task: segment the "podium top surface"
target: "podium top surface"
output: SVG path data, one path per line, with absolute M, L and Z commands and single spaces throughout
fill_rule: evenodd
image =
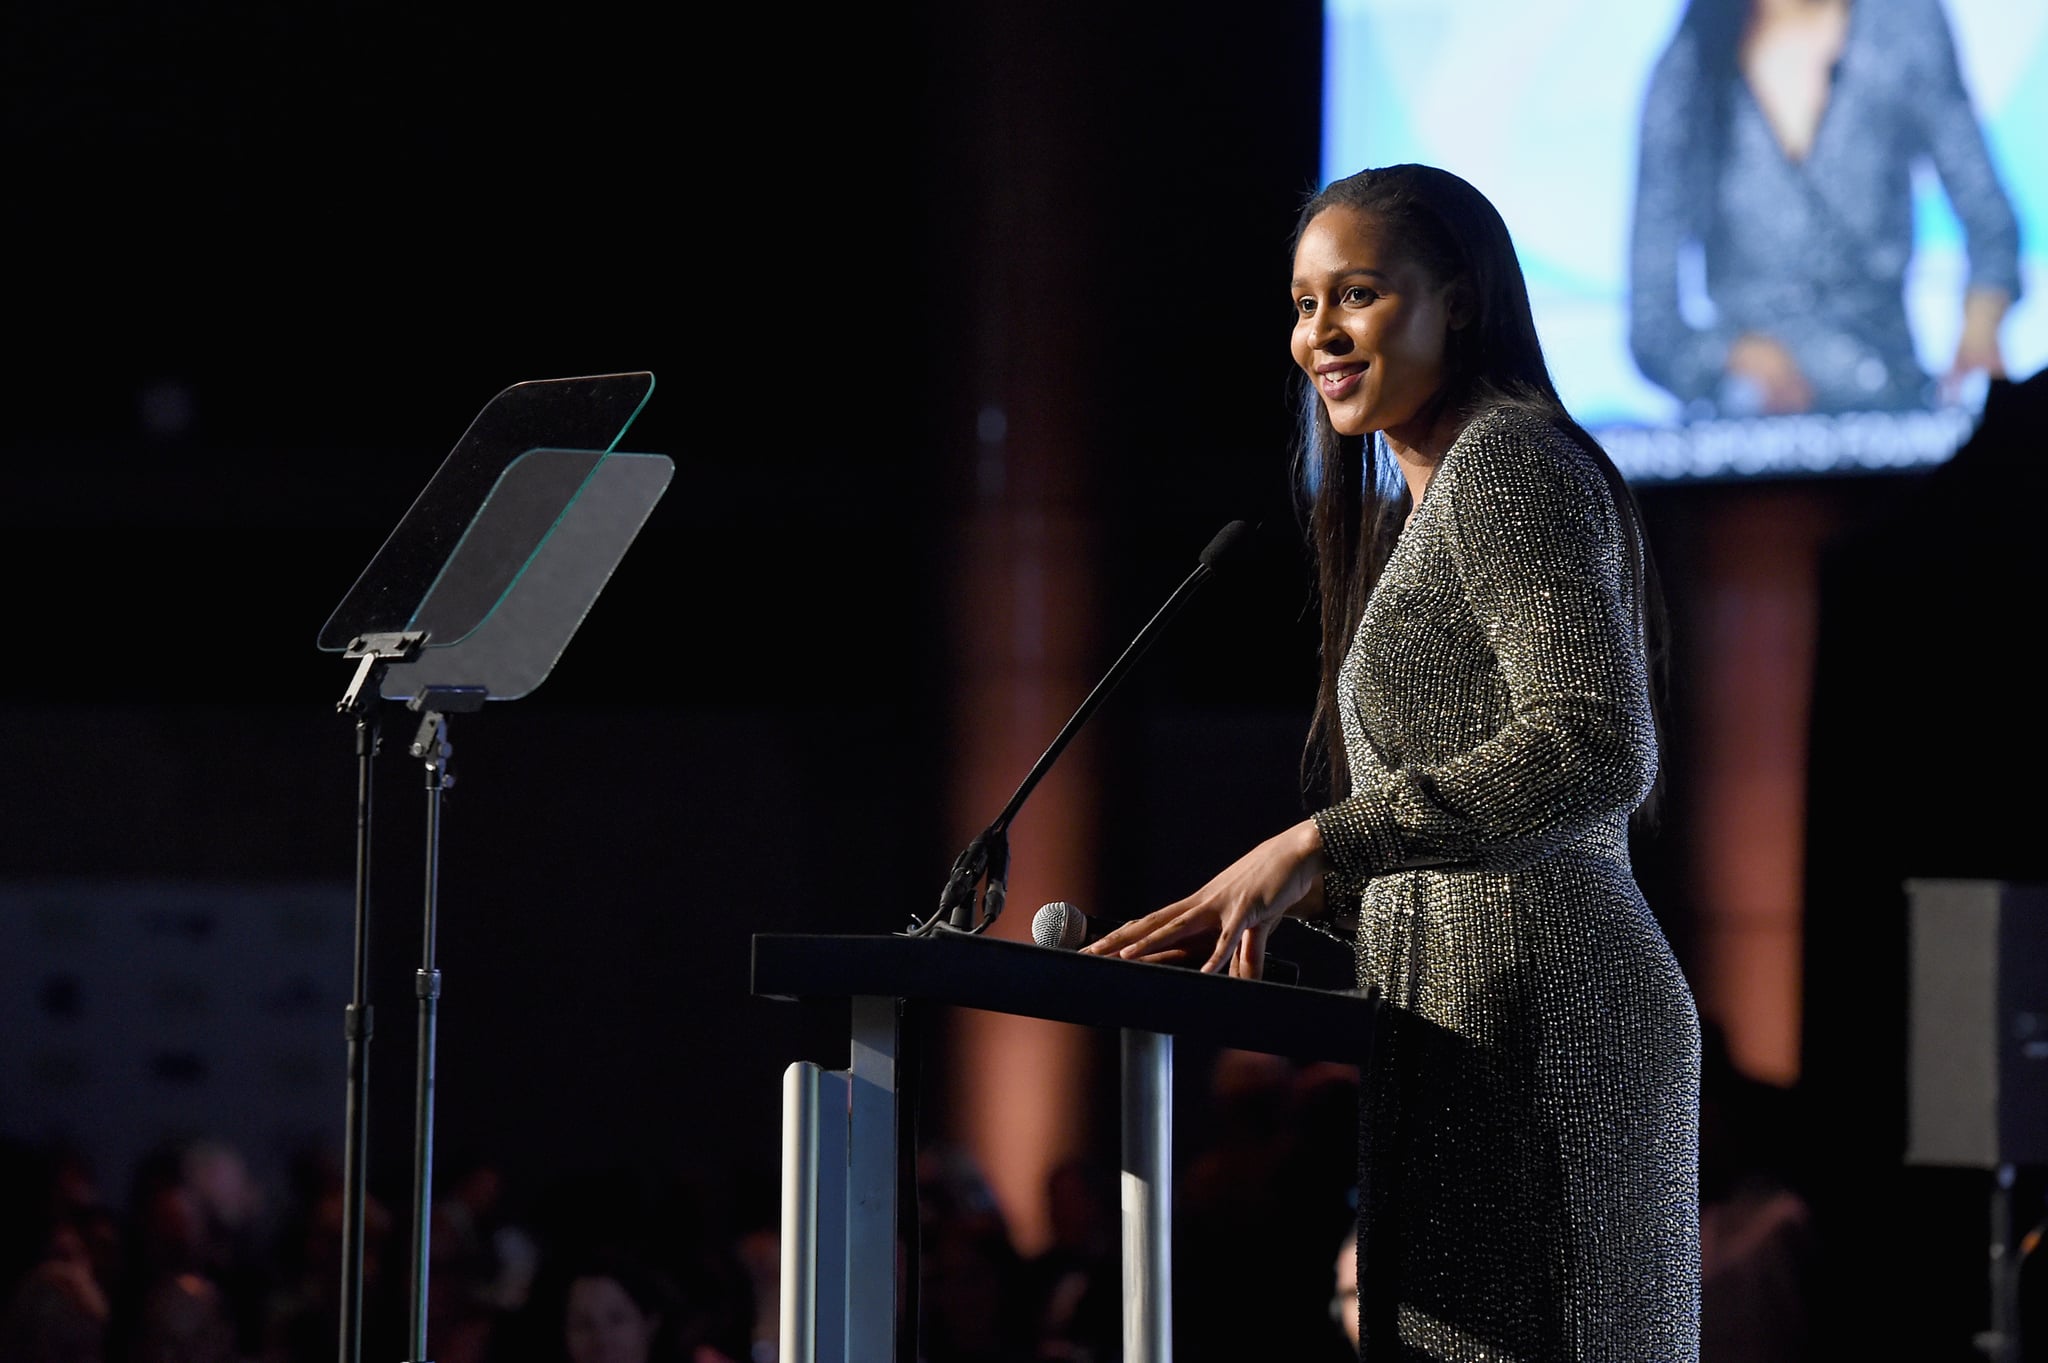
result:
M 943 932 L 933 936 L 758 934 L 753 938 L 752 991 L 757 996 L 795 1000 L 866 996 L 921 1001 L 1104 1028 L 1145 1031 L 1299 1059 L 1357 1062 L 1368 1045 L 1380 1003 L 1361 994 L 1200 973 L 1190 968 L 1131 962 L 965 933 Z

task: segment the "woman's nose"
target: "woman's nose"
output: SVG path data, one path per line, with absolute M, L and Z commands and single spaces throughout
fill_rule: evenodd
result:
M 1315 350 L 1336 354 L 1347 353 L 1352 345 L 1349 335 L 1337 324 L 1331 312 L 1325 309 L 1317 311 L 1310 320 L 1309 342 Z

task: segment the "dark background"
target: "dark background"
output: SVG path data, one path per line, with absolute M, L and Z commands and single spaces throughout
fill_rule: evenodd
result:
M 747 996 L 748 934 L 761 930 L 894 931 L 930 909 L 950 858 L 938 793 L 947 750 L 945 560 L 975 429 L 973 343 L 1000 328 L 985 281 L 1057 255 L 1086 301 L 1067 319 L 1087 372 L 1050 376 L 1059 401 L 1082 404 L 1105 637 L 1133 634 L 1226 519 L 1285 517 L 1285 356 L 1273 327 L 1292 204 L 1313 178 L 1315 9 L 1154 27 L 1133 10 L 1020 18 L 958 10 L 732 16 L 696 34 L 596 10 L 569 22 L 342 7 L 285 16 L 230 5 L 92 17 L 34 5 L 12 11 L 7 171 L 17 209 L 4 566 L 36 639 L 6 676 L 8 874 L 272 879 L 352 876 L 355 773 L 350 724 L 333 711 L 355 665 L 314 648 L 317 632 L 481 407 L 517 381 L 649 369 L 657 386 L 622 445 L 675 458 L 676 477 L 544 687 L 453 725 L 455 777 L 442 822 L 440 1129 L 451 1146 L 485 1145 L 541 1176 L 617 1158 L 658 1169 L 688 1159 L 770 1172 L 781 1064 L 833 1043 L 836 1026 Z M 1110 755 L 1145 745 L 1136 717 L 1178 703 L 1280 711 L 1281 768 L 1255 779 L 1290 820 L 1308 640 L 1295 621 L 1307 588 L 1285 524 L 1248 574 L 1207 594 L 1088 736 Z M 376 1136 L 397 1178 L 409 1167 L 411 967 L 418 962 L 422 796 L 403 712 L 389 724 L 376 801 Z M 1072 221 L 1025 204 L 1012 231 L 990 182 L 988 136 L 1029 146 L 1034 181 L 1068 183 Z M 1151 849 L 1111 859 L 1116 888 L 1153 869 Z
M 351 726 L 334 708 L 353 666 L 313 646 L 319 628 L 484 403 L 520 380 L 649 369 L 658 385 L 623 446 L 672 456 L 676 478 L 553 674 L 531 697 L 459 719 L 442 846 L 438 1139 L 453 1158 L 490 1157 L 531 1191 L 618 1169 L 651 1182 L 688 1177 L 738 1220 L 771 1212 L 780 1070 L 795 1057 L 843 1064 L 843 1015 L 748 995 L 748 935 L 760 931 L 893 932 L 930 909 L 952 856 L 943 779 L 968 734 L 945 718 L 961 644 L 947 606 L 990 366 L 1064 413 L 1063 494 L 1089 530 L 1102 668 L 1181 578 L 1219 525 L 1243 516 L 1265 527 L 1247 570 L 1212 589 L 1098 716 L 1087 738 L 1102 778 L 1104 896 L 1135 909 L 1187 891 L 1248 842 L 1299 815 L 1294 769 L 1314 674 L 1306 575 L 1286 498 L 1289 403 L 1279 292 L 1293 210 L 1316 176 L 1320 12 L 1317 5 L 812 7 L 692 12 L 193 4 L 89 13 L 43 0 L 0 18 L 8 333 L 0 566 L 16 609 L 0 696 L 0 876 L 349 880 L 355 795 Z M 1924 1291 L 1930 1357 L 1966 1335 L 1981 1278 L 1981 1199 L 1968 1177 L 1917 1183 L 1897 1169 L 1904 875 L 2040 877 L 2037 701 L 2019 660 L 2039 608 L 2026 457 L 2007 453 L 1931 473 L 1835 480 L 1802 488 L 1848 529 L 1827 573 L 1810 810 L 1807 1080 L 1785 1099 L 1800 1171 L 1836 1228 L 1841 1333 L 1868 1329 L 1867 1291 Z M 412 972 L 419 948 L 420 781 L 395 719 L 378 772 L 372 1093 L 374 1181 L 396 1209 L 409 1200 Z M 1638 867 L 1683 962 L 1697 908 L 1686 875 L 1687 615 L 1710 591 L 1677 590 L 1672 813 Z M 1666 578 L 1684 584 L 1715 521 L 1758 489 L 1704 484 L 1642 490 Z M 1056 335 L 1061 372 L 1039 372 L 1021 337 Z

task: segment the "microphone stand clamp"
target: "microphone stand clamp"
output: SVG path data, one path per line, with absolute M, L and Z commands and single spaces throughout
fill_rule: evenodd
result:
M 954 861 L 936 913 L 911 929 L 910 936 L 927 936 L 940 929 L 973 934 L 983 933 L 1000 917 L 1006 898 L 1006 881 L 1009 856 L 1006 821 L 999 820 L 974 838 Z M 979 887 L 980 915 L 975 914 L 977 885 Z

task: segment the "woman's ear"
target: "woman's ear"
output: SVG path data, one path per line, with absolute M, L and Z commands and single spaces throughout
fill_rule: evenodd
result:
M 1474 293 L 1469 279 L 1459 278 L 1448 285 L 1445 291 L 1445 302 L 1448 326 L 1452 330 L 1461 330 L 1473 321 L 1476 310 Z

